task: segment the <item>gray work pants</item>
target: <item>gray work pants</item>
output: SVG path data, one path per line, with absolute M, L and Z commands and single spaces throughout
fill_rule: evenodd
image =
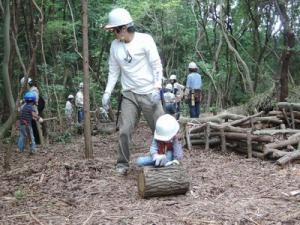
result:
M 119 131 L 119 144 L 117 164 L 127 166 L 129 165 L 130 158 L 130 154 L 129 145 L 131 141 L 133 132 L 138 121 L 142 112 L 144 116 L 153 133 L 154 133 L 156 120 L 157 120 L 159 116 L 163 115 L 164 113 L 161 102 L 156 103 L 152 103 L 151 98 L 151 94 L 144 95 L 136 94 L 130 91 L 123 92 L 123 97 L 121 105 L 121 109 Z

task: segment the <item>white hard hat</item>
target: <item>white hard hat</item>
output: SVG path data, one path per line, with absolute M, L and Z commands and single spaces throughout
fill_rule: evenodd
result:
M 83 82 L 80 82 L 79 87 L 79 88 L 83 88 Z
M 123 8 L 115 8 L 109 13 L 108 18 L 108 24 L 104 27 L 107 29 L 120 26 L 129 24 L 133 22 L 133 20 L 131 16 L 127 10 Z
M 22 77 L 22 79 L 20 81 L 21 86 L 24 86 L 25 81 L 25 77 Z M 32 79 L 30 78 L 28 78 L 27 82 L 30 83 L 31 83 Z
M 172 116 L 168 114 L 166 114 L 159 117 L 156 123 L 156 126 L 154 134 L 154 139 L 161 141 L 168 141 L 172 139 L 177 133 L 179 129 L 179 124 L 176 119 Z
M 189 69 L 197 69 L 198 68 L 195 62 L 190 62 L 188 66 Z
M 75 97 L 73 95 L 69 95 L 68 98 L 69 99 L 73 99 Z
M 177 80 L 176 75 L 172 74 L 169 79 L 172 80 L 176 80 L 176 78 Z
M 171 90 L 172 90 L 172 84 L 168 83 L 165 88 Z

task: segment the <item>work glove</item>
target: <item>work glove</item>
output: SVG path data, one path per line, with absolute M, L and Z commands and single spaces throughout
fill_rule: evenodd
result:
M 152 103 L 156 103 L 155 104 L 159 102 L 161 99 L 160 93 L 160 89 L 155 89 L 152 93 L 151 99 Z
M 44 120 L 42 120 L 44 119 L 40 117 L 38 120 L 39 123 L 43 123 Z
M 167 166 L 176 165 L 180 165 L 180 164 L 178 160 L 173 160 L 168 162 L 165 164 L 166 168 Z
M 102 101 L 102 107 L 107 111 L 109 108 L 109 104 L 110 94 L 106 92 L 103 94 Z
M 153 157 L 153 161 L 155 161 L 155 165 L 156 167 L 165 166 L 166 162 L 167 162 L 166 155 L 164 154 L 155 154 Z

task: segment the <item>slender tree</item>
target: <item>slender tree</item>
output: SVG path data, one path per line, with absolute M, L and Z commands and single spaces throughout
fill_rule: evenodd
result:
M 88 158 L 93 158 L 93 153 L 91 137 L 91 132 L 90 111 L 89 90 L 89 63 L 88 42 L 88 0 L 82 0 L 82 21 L 83 43 L 83 61 L 84 83 L 84 115 L 85 117 L 84 122 L 84 126 L 85 148 L 85 157 Z

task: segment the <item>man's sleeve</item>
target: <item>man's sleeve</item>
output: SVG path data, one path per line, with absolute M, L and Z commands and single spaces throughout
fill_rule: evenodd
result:
M 108 79 L 105 91 L 105 93 L 107 93 L 110 95 L 115 86 L 117 81 L 120 74 L 120 67 L 113 53 L 113 44 L 112 44 L 110 49 L 109 64 L 109 70 Z

